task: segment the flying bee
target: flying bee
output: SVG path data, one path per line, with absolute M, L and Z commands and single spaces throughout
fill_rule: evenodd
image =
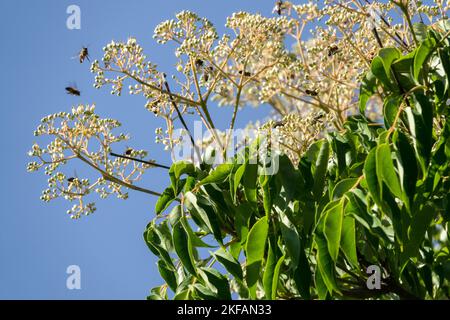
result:
M 329 46 L 328 49 L 328 57 L 330 57 L 336 54 L 340 51 L 339 47 L 336 45 L 332 45 L 334 46 Z
M 75 96 L 80 96 L 81 92 L 74 86 L 69 86 L 65 88 L 67 94 Z
M 278 13 L 276 14 L 280 15 L 282 14 L 283 6 L 283 1 L 280 0 L 276 2 L 274 7 L 272 11 L 274 13 Z
M 305 89 L 305 93 L 310 96 L 313 96 L 314 97 L 318 95 L 318 90 L 314 89 L 315 90 L 311 90 L 307 89 L 306 91 Z
M 88 48 L 86 47 L 82 47 L 82 48 L 79 53 L 78 55 L 79 59 L 79 62 L 82 64 L 86 58 L 89 62 L 90 61 L 89 56 Z

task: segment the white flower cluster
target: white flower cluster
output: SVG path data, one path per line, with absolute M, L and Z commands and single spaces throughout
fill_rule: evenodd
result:
M 73 108 L 71 112 L 62 112 L 50 115 L 42 119 L 40 124 L 35 132 L 35 136 L 51 138 L 49 144 L 44 148 L 35 143 L 27 155 L 37 160 L 28 164 L 27 168 L 29 172 L 37 171 L 42 168 L 48 176 L 48 188 L 43 191 L 41 199 L 47 202 L 60 197 L 70 201 L 79 201 L 67 213 L 73 218 L 78 218 L 82 215 L 88 215 L 95 211 L 95 203 L 85 203 L 84 198 L 95 191 L 103 199 L 113 194 L 122 199 L 126 199 L 129 195 L 122 189 L 138 180 L 150 165 L 137 163 L 123 158 L 110 159 L 111 145 L 129 139 L 125 134 L 114 135 L 112 131 L 121 126 L 118 121 L 111 119 L 103 119 L 96 115 L 94 106 L 82 105 Z M 63 173 L 63 166 L 73 159 L 81 160 L 100 175 L 96 179 L 80 178 Z M 147 157 L 147 152 L 140 150 L 134 150 L 128 149 L 126 155 L 140 159 Z

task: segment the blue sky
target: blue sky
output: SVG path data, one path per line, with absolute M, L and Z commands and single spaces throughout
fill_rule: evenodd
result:
M 144 109 L 142 98 L 125 96 L 119 98 L 110 95 L 108 90 L 97 90 L 92 87 L 93 77 L 87 64 L 80 65 L 73 57 L 83 45 L 88 45 L 92 59 L 101 58 L 101 47 L 113 40 L 125 40 L 130 36 L 136 37 L 150 59 L 170 74 L 176 60 L 170 47 L 157 45 L 152 38 L 154 27 L 160 22 L 174 16 L 176 12 L 186 9 L 194 11 L 214 22 L 221 31 L 227 16 L 236 11 L 260 12 L 269 16 L 274 2 L 270 0 L 203 0 L 81 1 L 43 0 L 39 1 L 1 0 L 0 5 L 2 15 L 0 32 L 1 44 L 1 124 L 0 128 L 2 157 L 0 232 L 0 299 L 144 299 L 152 287 L 161 283 L 156 266 L 156 261 L 142 239 L 142 233 L 146 225 L 152 218 L 155 199 L 143 194 L 132 193 L 128 201 L 111 199 L 97 202 L 97 212 L 92 216 L 76 221 L 71 220 L 64 212 L 70 207 L 66 201 L 57 201 L 46 204 L 38 200 L 47 178 L 41 173 L 30 174 L 26 172 L 27 152 L 34 141 L 33 131 L 43 116 L 56 112 L 70 110 L 71 106 L 81 103 L 96 103 L 99 115 L 120 120 L 123 124 L 123 131 L 131 134 L 130 146 L 151 150 L 151 157 L 162 163 L 169 163 L 169 156 L 154 144 L 154 128 L 162 125 L 153 115 Z M 66 25 L 66 7 L 76 3 L 81 9 L 81 30 L 67 30 Z M 67 290 L 66 285 L 66 268 L 70 265 L 79 265 L 81 269 L 81 290 Z M 143 184 L 156 190 L 162 190 L 169 180 L 165 172 L 155 170 L 144 178 Z M 237 125 L 242 125 L 250 119 L 263 118 L 267 109 L 246 110 Z M 81 98 L 68 96 L 63 88 L 75 81 L 82 94 Z M 216 117 L 228 119 L 230 110 L 213 110 Z

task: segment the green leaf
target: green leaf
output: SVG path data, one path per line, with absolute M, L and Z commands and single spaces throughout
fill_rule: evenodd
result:
M 300 251 L 299 260 L 299 264 L 294 273 L 294 280 L 298 290 L 301 295 L 304 299 L 311 299 L 310 289 L 312 278 L 312 276 L 308 260 L 305 253 L 303 245 L 302 244 Z
M 409 199 L 409 202 L 412 203 L 414 198 L 416 188 L 416 184 L 418 176 L 418 167 L 414 149 L 406 135 L 401 131 L 396 131 L 396 141 L 395 141 L 398 152 L 397 158 L 398 160 L 398 170 L 400 178 L 401 185 L 406 194 Z
M 397 87 L 392 79 L 391 72 L 391 66 L 393 62 L 397 59 L 399 59 L 401 55 L 400 51 L 396 48 L 384 48 L 379 51 L 379 55 L 373 59 L 371 66 L 371 70 L 374 75 L 379 79 L 385 88 L 389 90 L 394 92 L 398 91 Z
M 163 260 L 159 260 L 158 263 L 158 270 L 161 276 L 167 284 L 171 290 L 175 292 L 177 288 L 177 280 L 176 276 L 175 271 L 168 268 L 166 264 Z
M 192 246 L 196 247 L 207 248 L 213 248 L 214 246 L 208 244 L 203 241 L 200 237 L 196 235 L 189 224 L 188 219 L 187 221 L 186 217 L 181 217 L 180 220 L 181 224 L 183 225 L 184 229 L 188 234 L 192 244 Z
M 278 261 L 274 269 L 273 278 L 272 289 L 271 298 L 272 300 L 276 300 L 277 296 L 278 280 L 279 282 L 280 272 L 281 268 L 285 258 L 284 254 Z
M 385 98 L 383 108 L 384 122 L 386 127 L 389 128 L 393 125 L 400 106 L 401 100 L 402 102 L 402 97 L 397 95 L 392 95 Z
M 189 290 L 184 290 L 178 293 L 174 296 L 173 300 L 189 300 L 189 294 L 190 294 Z
M 322 277 L 319 267 L 316 268 L 315 277 L 315 284 L 318 296 L 320 300 L 324 300 L 327 298 L 328 294 L 328 289 Z
M 289 256 L 292 261 L 293 269 L 297 268 L 298 266 L 300 251 L 300 247 L 301 245 L 299 235 L 296 228 L 287 217 L 284 212 L 279 211 L 278 213 L 280 217 L 280 226 L 283 239 L 286 245 Z
M 173 241 L 176 253 L 180 259 L 187 271 L 194 275 L 198 274 L 197 273 L 195 265 L 194 252 L 194 248 L 191 242 L 189 235 L 185 230 L 181 222 L 179 222 L 173 226 Z
M 193 218 L 196 214 L 203 224 L 204 223 L 209 230 L 220 243 L 222 243 L 222 236 L 218 220 L 217 215 L 213 208 L 206 198 L 202 196 L 197 196 L 190 192 L 185 194 L 186 203 L 185 201 L 186 206 L 193 216 Z
M 173 164 L 169 170 L 169 174 L 174 193 L 178 193 L 178 185 L 181 175 L 186 174 L 190 174 L 195 173 L 195 167 L 192 163 L 185 161 L 181 161 Z
M 358 180 L 358 178 L 345 178 L 347 179 L 343 179 L 337 183 L 333 190 L 333 193 L 332 200 L 336 200 L 342 198 L 343 195 L 355 185 Z
M 162 194 L 158 199 L 155 206 L 155 211 L 158 216 L 160 214 L 167 209 L 174 200 L 176 197 L 174 193 L 174 191 L 172 187 L 170 187 L 165 189 L 165 190 Z
M 314 174 L 314 181 L 313 192 L 315 199 L 319 199 L 322 195 L 325 183 L 325 179 L 327 171 L 329 155 L 330 154 L 329 145 L 328 141 L 324 140 L 322 144 L 317 158 L 316 163 Z
M 256 203 L 257 201 L 257 188 L 258 168 L 258 164 L 248 163 L 243 178 L 244 191 L 247 201 L 251 202 L 252 203 Z
M 265 293 L 265 298 L 268 300 L 272 298 L 272 290 L 274 278 L 274 274 L 275 268 L 277 263 L 275 254 L 273 251 L 269 241 L 269 246 L 267 259 L 265 264 L 265 268 L 263 278 L 263 285 Z
M 240 263 L 227 251 L 223 249 L 221 249 L 213 253 L 214 257 L 224 266 L 226 270 L 238 280 L 242 281 L 243 279 L 243 272 Z
M 200 181 L 197 185 L 198 186 L 214 183 L 221 183 L 225 181 L 228 177 L 232 171 L 234 166 L 233 164 L 220 164 L 211 172 L 210 172 L 208 176 Z
M 236 172 L 234 176 L 234 188 L 232 191 L 232 198 L 235 202 L 237 190 L 241 182 L 243 176 L 246 170 L 247 163 L 244 164 L 240 165 Z
M 258 280 L 262 261 L 264 257 L 265 248 L 267 240 L 268 232 L 268 226 L 267 215 L 257 221 L 253 226 L 250 231 L 248 235 L 245 250 L 246 255 L 247 259 L 247 268 L 246 281 L 249 288 L 250 294 L 252 298 L 256 298 L 256 285 Z
M 402 261 L 404 262 L 411 257 L 417 256 L 419 249 L 423 242 L 426 232 L 432 221 L 436 213 L 435 207 L 434 209 L 430 204 L 425 204 L 419 211 L 415 213 L 410 227 L 408 231 L 408 240 L 405 244 L 405 248 L 402 257 Z
M 417 50 L 414 59 L 414 77 L 418 82 L 419 78 L 420 72 L 422 69 L 424 64 L 434 49 L 436 45 L 435 39 L 429 38 L 427 40 L 423 41 Z
M 343 221 L 342 233 L 341 242 L 341 246 L 342 250 L 350 264 L 351 264 L 354 269 L 359 269 L 359 263 L 357 258 L 356 243 L 355 220 L 350 216 L 346 216 Z
M 367 103 L 370 98 L 376 93 L 377 89 L 376 82 L 376 78 L 370 70 L 369 72 L 367 72 L 362 81 L 360 86 L 359 103 L 359 110 L 362 115 L 366 114 L 365 113 Z
M 319 233 L 315 235 L 315 242 L 317 246 L 317 257 L 316 255 L 318 269 L 319 269 L 321 277 L 320 277 L 328 290 L 331 293 L 338 290 L 337 284 L 335 278 L 335 265 L 330 255 L 328 247 L 327 242 L 324 236 Z M 316 278 L 317 281 L 317 275 Z
M 344 212 L 344 200 L 342 200 L 336 205 L 329 209 L 325 214 L 324 230 L 323 231 L 325 237 L 327 241 L 328 250 L 333 261 L 336 262 L 339 253 L 339 249 L 341 240 L 341 236 L 343 220 Z
M 381 198 L 381 194 L 376 169 L 376 152 L 377 148 L 373 148 L 369 153 L 366 159 L 364 167 L 364 174 L 368 189 L 371 195 L 375 202 L 378 206 L 382 207 Z
M 378 176 L 378 180 L 384 181 L 391 192 L 395 196 L 400 199 L 404 199 L 402 196 L 402 189 L 397 174 L 396 174 L 392 158 L 390 147 L 388 144 L 382 144 L 377 147 L 376 152 L 376 171 Z
M 211 291 L 215 293 L 215 299 L 226 300 L 231 300 L 231 296 L 229 284 L 227 278 L 214 269 L 210 268 L 202 267 L 200 274 L 205 282 L 205 284 Z

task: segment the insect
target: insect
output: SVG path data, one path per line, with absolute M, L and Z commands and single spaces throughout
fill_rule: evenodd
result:
M 339 47 L 335 45 L 331 46 L 329 46 L 328 49 L 328 57 L 330 57 L 336 54 L 340 51 Z
M 204 63 L 204 61 L 200 59 L 196 59 L 195 64 L 196 67 L 199 68 L 203 67 Z
M 241 76 L 243 72 L 245 77 L 250 77 L 251 75 L 251 73 L 247 71 L 244 72 L 241 70 L 238 72 Z
M 283 1 L 279 0 L 280 1 L 277 1 L 272 11 L 274 13 L 278 13 L 276 14 L 280 15 L 282 14 L 283 6 Z
M 72 183 L 77 179 L 75 177 L 71 177 L 66 180 L 70 183 Z
M 134 149 L 129 148 L 125 151 L 125 155 L 130 156 L 132 154 L 133 150 Z
M 82 47 L 82 48 L 79 53 L 78 55 L 79 59 L 79 62 L 82 63 L 83 63 L 86 58 L 89 62 L 90 61 L 89 56 L 88 48 L 86 47 Z
M 285 125 L 285 122 L 283 121 L 278 121 L 274 123 L 273 128 L 277 128 Z
M 313 120 L 315 122 L 321 122 L 322 124 L 322 121 L 325 115 L 324 113 L 320 113 L 314 117 Z
M 81 93 L 80 92 L 75 86 L 69 86 L 65 88 L 67 94 L 75 96 L 80 96 Z
M 68 178 L 67 181 L 69 184 L 69 186 L 77 185 L 79 183 L 79 179 L 78 179 L 76 171 L 74 171 L 74 176 Z
M 305 89 L 305 92 L 307 95 L 314 96 L 314 97 L 318 95 L 318 91 L 316 89 L 312 90 L 307 89 L 306 91 Z

